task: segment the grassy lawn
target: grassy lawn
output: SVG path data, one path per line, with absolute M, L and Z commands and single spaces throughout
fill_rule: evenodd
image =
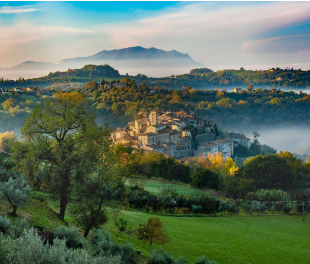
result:
M 23 207 L 18 208 L 17 213 L 18 217 L 11 217 L 12 209 L 7 202 L 0 205 L 0 215 L 6 215 L 12 219 L 14 224 L 18 218 L 24 218 L 28 220 L 30 226 L 39 226 L 45 229 L 49 230 L 53 230 L 59 226 L 66 226 L 66 224 L 59 219 L 57 215 L 46 203 L 40 202 L 36 200 L 30 199 L 28 206 L 25 208 L 21 208 Z
M 173 252 L 174 256 L 178 256 L 182 255 L 192 263 L 196 260 L 198 256 L 205 255 L 209 260 L 213 260 L 219 263 L 274 263 L 310 263 L 309 257 L 310 253 L 309 239 L 310 235 L 310 218 L 308 215 L 303 222 L 301 216 L 291 215 L 278 215 L 276 216 L 243 216 L 209 217 L 200 218 L 192 217 L 180 217 L 158 216 L 164 223 L 164 228 L 169 236 L 171 241 L 163 247 L 168 251 Z M 112 233 L 119 242 L 127 239 L 136 246 L 137 249 L 142 251 L 144 255 L 148 254 L 149 246 L 144 244 L 135 237 L 124 234 L 119 234 L 114 225 L 112 217 L 109 218 L 111 219 L 103 228 Z M 124 211 L 121 216 L 128 221 L 128 226 L 136 228 L 139 224 L 147 221 L 152 215 L 146 213 L 138 212 Z M 154 249 L 158 247 L 155 244 Z
M 179 194 L 180 195 L 182 194 L 186 196 L 187 195 L 194 196 L 198 194 L 215 194 L 213 193 L 217 191 L 209 190 L 202 190 L 194 188 L 188 184 L 184 184 L 180 183 L 181 184 L 166 182 L 168 181 L 156 180 L 147 180 L 145 186 L 144 185 L 145 190 L 147 190 L 156 194 L 160 193 L 162 191 L 163 187 L 171 187 L 175 189 Z

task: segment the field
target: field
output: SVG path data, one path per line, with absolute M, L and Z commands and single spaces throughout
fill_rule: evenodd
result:
M 180 183 L 176 184 L 177 183 L 170 183 L 165 181 L 159 180 L 155 180 L 151 179 L 153 180 L 147 180 L 144 186 L 144 189 L 148 191 L 152 192 L 155 194 L 157 194 L 161 192 L 163 188 L 171 187 L 177 191 L 179 195 L 184 194 L 182 195 L 187 195 L 194 196 L 198 194 L 211 194 L 215 195 L 216 191 L 210 189 L 208 190 L 202 190 L 194 188 L 188 184 L 184 184 Z
M 121 216 L 128 221 L 128 226 L 136 228 L 141 223 L 145 223 L 149 217 L 159 217 L 164 224 L 164 228 L 167 232 L 170 238 L 170 242 L 164 245 L 164 249 L 174 253 L 174 256 L 183 256 L 189 260 L 189 263 L 193 263 L 199 256 L 204 255 L 210 260 L 217 261 L 218 264 L 231 263 L 241 264 L 242 263 L 274 263 L 310 263 L 309 257 L 310 255 L 309 239 L 310 235 L 310 218 L 308 215 L 303 222 L 301 216 L 293 215 L 257 216 L 237 216 L 215 217 L 181 217 L 155 216 L 147 213 L 126 211 Z M 103 227 L 121 241 L 127 239 L 145 254 L 148 254 L 149 246 L 138 240 L 134 237 L 119 233 L 115 227 L 112 219 Z M 157 248 L 156 244 L 153 249 Z
M 120 216 L 128 221 L 128 227 L 137 228 L 140 223 L 145 223 L 149 218 L 154 217 L 160 218 L 171 241 L 163 246 L 165 250 L 173 253 L 175 257 L 183 256 L 192 264 L 200 256 L 205 255 L 209 260 L 213 260 L 220 264 L 232 263 L 237 264 L 250 264 L 309 263 L 310 249 L 309 243 L 310 231 L 310 215 L 306 216 L 304 222 L 301 215 L 260 215 L 244 216 L 192 217 L 180 217 L 156 215 L 135 210 L 120 211 Z M 59 212 L 59 206 L 57 201 L 53 201 L 49 196 L 39 191 L 35 191 L 36 194 L 45 195 L 47 204 L 32 200 L 26 209 L 21 208 L 17 211 L 19 216 L 27 218 L 31 225 L 37 225 L 53 231 L 57 226 L 65 226 L 65 223 L 58 219 L 55 212 Z M 109 209 L 109 221 L 101 227 L 111 233 L 117 242 L 121 243 L 128 239 L 143 254 L 144 261 L 149 254 L 149 245 L 145 244 L 134 236 L 118 232 L 114 223 L 114 215 Z M 170 185 L 176 189 L 180 194 L 188 194 L 197 191 L 188 185 L 165 183 L 166 187 Z M 161 182 L 156 180 L 148 180 L 145 185 L 146 189 L 150 190 L 156 193 L 162 189 Z M 4 215 L 11 211 L 7 204 L 1 204 L 0 209 L 0 215 Z M 73 222 L 68 211 L 65 220 L 72 226 Z M 152 249 L 159 248 L 154 243 Z

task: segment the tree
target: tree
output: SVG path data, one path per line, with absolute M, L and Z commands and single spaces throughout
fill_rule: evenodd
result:
M 107 215 L 106 206 L 106 202 L 110 200 L 113 193 L 118 189 L 122 182 L 116 182 L 113 178 L 113 174 L 102 170 L 102 172 L 92 176 L 86 179 L 83 183 L 76 186 L 76 191 L 75 193 L 77 198 L 74 204 L 70 206 L 69 210 L 74 220 L 79 226 L 83 228 L 84 232 L 84 237 L 87 237 L 89 233 L 92 228 L 98 228 L 108 220 Z
M 200 169 L 192 175 L 192 186 L 199 188 L 203 188 L 210 187 L 208 188 L 218 189 L 220 182 L 219 176 L 215 173 L 210 170 L 206 169 Z
M 16 174 L 16 178 L 10 177 L 7 182 L 0 182 L 0 198 L 2 198 L 2 200 L 7 200 L 12 207 L 13 207 L 13 211 L 12 215 L 17 217 L 17 210 L 19 206 L 23 206 L 27 204 L 28 203 L 31 189 L 29 184 L 28 183 L 28 182 L 23 175 Z
M 225 161 L 222 154 L 220 153 L 216 153 L 214 154 L 208 153 L 207 157 L 204 156 L 198 159 L 198 165 L 203 168 L 210 170 L 214 172 L 219 176 L 222 181 L 224 180 L 224 171 Z
M 248 85 L 247 90 L 249 91 L 253 91 L 254 87 L 253 85 Z
M 73 182 L 81 180 L 84 176 L 96 169 L 96 164 L 102 157 L 102 151 L 110 145 L 105 138 L 110 137 L 109 130 L 107 127 L 104 128 L 96 126 L 94 114 L 86 108 L 86 103 L 85 96 L 75 91 L 66 93 L 59 91 L 53 95 L 54 100 L 47 100 L 41 105 L 37 104 L 30 115 L 25 119 L 23 128 L 21 130 L 23 136 L 25 140 L 22 142 L 16 142 L 12 149 L 12 159 L 16 165 L 16 171 L 25 172 L 27 177 L 34 184 L 38 181 L 38 177 L 42 179 L 41 186 L 50 192 L 56 195 L 60 198 L 60 219 L 64 220 L 65 212 L 71 193 L 71 189 Z
M 10 152 L 9 151 L 9 143 L 12 141 L 16 140 L 16 137 L 13 131 L 9 132 L 0 133 L 0 150 L 6 153 Z
M 149 242 L 150 244 L 150 255 L 151 253 L 151 248 L 153 243 L 159 244 L 162 245 L 168 242 L 169 242 L 169 237 L 164 233 L 163 228 L 163 224 L 160 220 L 159 218 L 150 218 L 147 223 L 143 224 L 140 224 L 138 229 L 137 230 L 138 235 L 138 239 L 144 241 L 144 243 Z
M 15 104 L 15 100 L 12 98 L 10 98 L 8 99 L 1 104 L 2 108 L 5 110 L 7 110 Z
M 244 166 L 242 172 L 242 174 L 245 178 L 254 180 L 254 183 L 257 189 L 264 189 L 262 188 L 271 189 L 275 188 L 278 189 L 284 189 L 286 190 L 291 189 L 294 181 L 294 174 L 292 169 L 287 163 L 285 159 L 276 155 L 268 155 L 264 156 L 260 155 L 255 157 L 249 158 L 244 162 Z

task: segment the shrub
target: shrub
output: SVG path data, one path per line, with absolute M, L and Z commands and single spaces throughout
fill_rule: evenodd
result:
M 93 250 L 93 254 L 96 256 L 103 256 L 116 255 L 119 253 L 119 249 L 112 239 L 111 235 L 105 231 L 100 229 L 94 229 L 90 239 L 90 242 L 92 246 Z
M 19 237 L 23 234 L 24 231 L 29 229 L 29 227 L 28 223 L 26 219 L 20 219 L 17 226 L 14 227 L 14 237 L 18 238 Z
M 188 264 L 188 261 L 183 257 L 181 256 L 177 259 L 176 264 Z
M 98 257 L 92 257 L 86 250 L 82 249 L 77 249 L 75 250 L 67 248 L 65 240 L 54 239 L 53 247 L 48 244 L 44 245 L 41 239 L 38 235 L 34 229 L 30 229 L 22 234 L 21 238 L 14 239 L 11 237 L 7 237 L 2 241 L 0 245 L 4 247 L 3 252 L 7 255 L 3 257 L 7 258 L 5 264 L 21 263 L 52 264 L 58 263 L 56 264 L 120 264 L 120 256 Z
M 267 189 L 261 189 L 257 191 L 256 191 L 254 195 L 254 199 L 264 201 L 281 201 L 290 200 L 291 198 L 288 192 L 280 190 L 272 189 L 273 190 Z
M 257 201 L 252 201 L 250 205 L 251 209 L 251 212 L 259 212 L 264 213 L 264 212 L 267 208 L 265 204 L 266 203 L 262 203 Z
M 125 243 L 124 242 L 120 248 L 121 262 L 123 264 L 137 264 L 138 262 L 138 255 L 135 249 L 132 245 L 132 244 L 127 241 Z
M 0 232 L 1 232 L 5 235 L 6 235 L 12 226 L 12 223 L 10 219 L 6 217 L 6 214 L 4 217 L 0 216 Z
M 202 206 L 198 205 L 199 206 L 192 205 L 192 210 L 194 214 L 197 214 L 202 213 Z
M 189 208 L 183 207 L 181 208 L 177 208 L 176 212 L 178 213 L 176 214 L 190 214 L 191 212 Z
M 167 252 L 161 247 L 159 247 L 158 250 L 155 250 L 152 255 L 149 261 L 148 260 L 148 264 L 174 264 L 176 263 L 171 253 Z
M 229 202 L 227 201 L 220 201 L 218 209 L 218 212 L 224 212 L 224 213 L 228 210 L 229 206 Z
M 204 256 L 200 257 L 198 257 L 194 264 L 216 264 L 216 262 L 214 261 L 210 261 Z
M 73 249 L 79 248 L 81 247 L 80 236 L 77 230 L 75 229 L 70 228 L 66 227 L 60 227 L 55 229 L 55 237 L 59 239 L 66 239 L 66 246 L 69 248 L 75 248 Z

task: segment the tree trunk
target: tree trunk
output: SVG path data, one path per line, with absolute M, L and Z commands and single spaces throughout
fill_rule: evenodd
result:
M 17 209 L 18 207 L 13 205 L 13 211 L 12 215 L 15 216 L 17 216 Z
M 152 252 L 151 249 L 152 244 L 150 242 L 150 256 Z
M 68 205 L 68 197 L 67 193 L 62 193 L 60 196 L 60 210 L 59 217 L 63 222 L 64 220 L 64 219 L 67 203 Z
M 90 231 L 90 229 L 87 229 L 84 234 L 83 236 L 86 238 L 88 235 Z

